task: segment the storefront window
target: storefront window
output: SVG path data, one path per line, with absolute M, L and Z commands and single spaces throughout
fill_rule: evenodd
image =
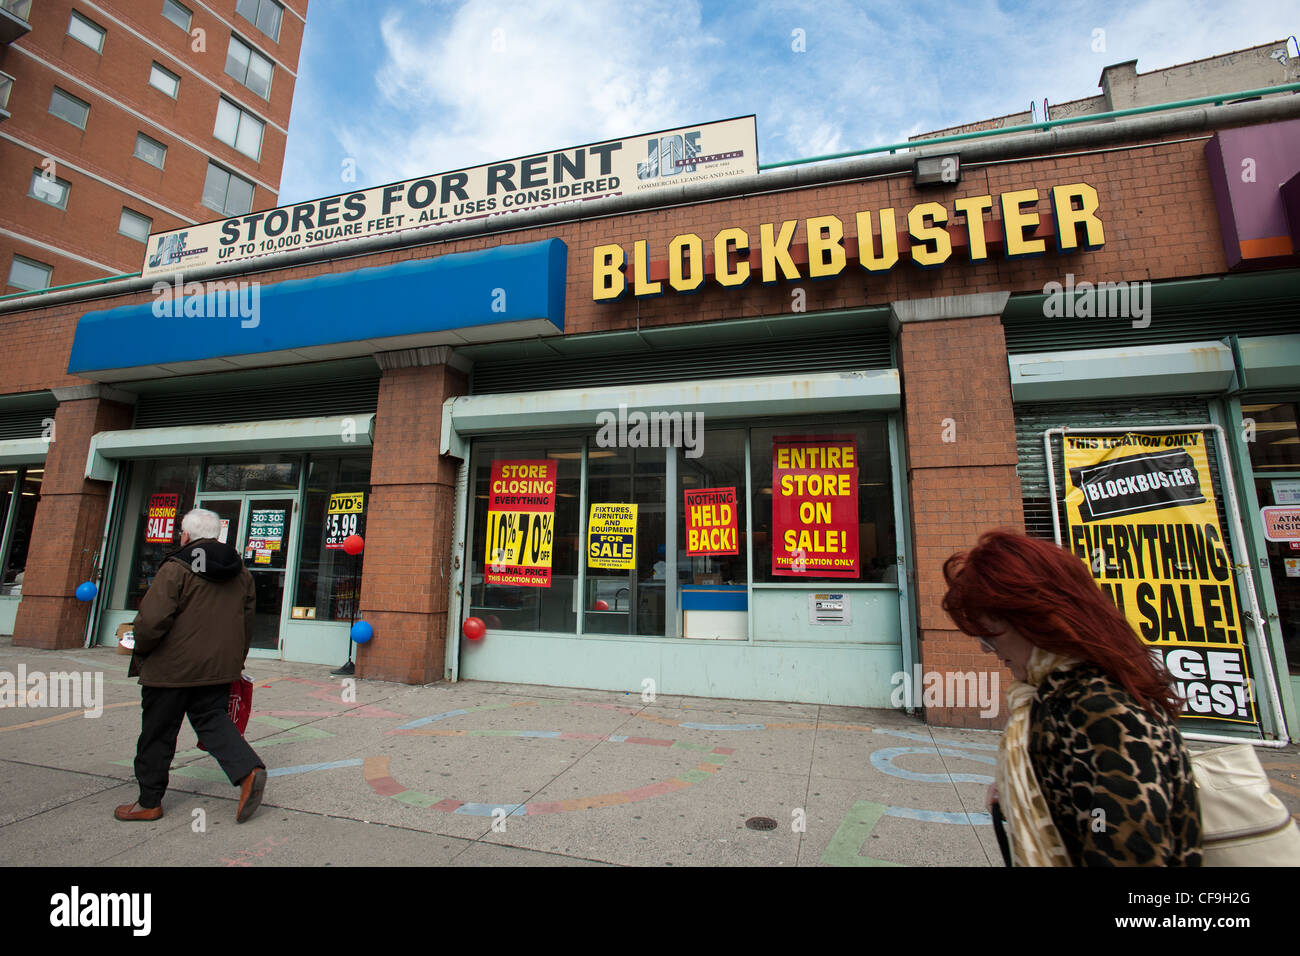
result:
M 842 582 L 897 582 L 896 543 L 887 425 L 881 421 L 846 425 L 788 426 L 755 428 L 750 431 L 753 495 L 753 570 L 755 583 Z M 774 490 L 773 455 L 786 449 L 785 457 L 778 457 L 777 486 Z M 854 495 L 857 500 L 856 519 L 844 510 Z M 773 556 L 791 556 L 785 564 L 788 573 Z M 778 505 L 774 529 L 774 499 Z
M 44 470 L 42 466 L 23 468 L 5 469 L 0 476 L 0 534 L 4 529 L 5 515 L 11 524 L 7 554 L 3 555 L 3 573 L 0 577 L 0 595 L 21 595 L 28 552 L 36 509 L 39 502 Z
M 581 438 L 546 439 L 529 438 L 512 441 L 475 442 L 471 467 L 471 531 L 467 615 L 481 618 L 489 629 L 572 632 L 576 629 L 576 587 L 581 546 L 580 487 L 583 447 Z M 494 462 L 499 487 L 493 488 Z
M 1297 420 L 1300 407 L 1296 402 L 1271 402 L 1242 406 L 1258 501 L 1261 507 L 1276 506 L 1300 509 L 1300 424 Z M 1291 674 L 1300 676 L 1300 551 L 1287 541 L 1264 541 L 1278 609 L 1278 617 Z
M 180 545 L 182 518 L 193 506 L 200 469 L 199 458 L 139 461 L 132 465 L 132 481 L 137 497 L 134 519 L 129 515 L 123 525 L 124 533 L 130 533 L 134 545 L 125 606 L 126 610 L 139 610 L 140 602 L 165 558 Z
M 370 478 L 371 460 L 369 456 L 327 457 L 312 456 L 309 465 L 306 495 L 302 508 L 302 544 L 292 618 L 322 621 L 350 621 L 356 614 L 364 554 L 351 556 L 343 548 L 343 541 L 352 533 L 365 538 L 365 518 L 370 506 Z
M 617 552 L 617 547 L 610 544 L 608 555 L 591 554 L 592 549 L 601 547 L 600 539 L 588 530 L 584 631 L 590 633 L 664 635 L 665 588 L 676 559 L 678 566 L 685 560 L 684 550 L 679 547 L 677 556 L 667 556 L 665 531 L 666 451 L 662 448 L 624 448 L 610 449 L 591 447 L 588 453 L 588 521 L 595 514 L 594 505 L 636 505 L 635 517 L 621 524 L 605 519 L 608 528 L 625 527 L 634 530 L 626 558 Z
M 481 617 L 490 629 L 576 632 L 576 608 L 581 603 L 583 634 L 744 638 L 750 584 L 897 583 L 897 546 L 887 421 L 883 420 L 841 424 L 710 427 L 689 447 L 603 447 L 592 437 L 545 441 L 532 438 L 475 443 L 472 461 L 473 491 L 467 616 Z M 803 566 L 774 568 L 773 451 L 797 447 L 813 467 L 791 478 L 801 493 L 786 493 L 776 523 L 781 553 L 791 532 Z M 521 557 L 519 541 L 535 543 L 553 534 L 554 546 L 544 569 Z M 674 513 L 675 553 L 669 555 L 666 515 Z M 674 456 L 675 482 L 667 486 L 669 452 Z M 581 487 L 583 445 L 586 449 L 586 488 Z M 555 474 L 554 498 L 541 490 Z M 580 603 L 574 591 L 580 572 L 583 582 Z M 666 620 L 667 607 L 676 607 L 678 620 Z M 746 474 L 746 442 L 752 469 Z M 684 614 L 695 612 L 689 627 Z

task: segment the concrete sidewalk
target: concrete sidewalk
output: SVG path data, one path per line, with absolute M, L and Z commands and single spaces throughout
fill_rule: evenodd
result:
M 638 694 L 471 682 L 420 687 L 330 677 L 326 667 L 250 659 L 248 671 L 256 682 L 248 738 L 271 771 L 263 806 L 248 824 L 234 824 L 236 791 L 184 724 L 161 821 L 120 824 L 111 810 L 137 796 L 131 765 L 140 722 L 138 685 L 125 677 L 128 659 L 106 648 L 51 652 L 12 647 L 6 638 L 0 649 L 0 672 L 102 674 L 102 715 L 86 719 L 81 708 L 11 707 L 0 709 L 0 865 L 151 866 L 498 865 L 1001 866 L 999 852 L 982 803 L 999 739 L 995 732 L 933 730 L 899 711 L 662 696 L 648 703 Z M 1261 751 L 1279 797 L 1300 812 L 1300 752 Z M 755 816 L 775 821 L 773 830 L 745 826 Z

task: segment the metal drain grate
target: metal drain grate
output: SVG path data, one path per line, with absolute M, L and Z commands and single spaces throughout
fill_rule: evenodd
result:
M 745 825 L 749 829 L 761 831 L 768 831 L 776 829 L 777 823 L 774 819 L 766 817 L 753 817 L 746 820 Z

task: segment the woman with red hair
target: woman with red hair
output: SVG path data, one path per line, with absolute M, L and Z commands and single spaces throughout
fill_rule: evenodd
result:
M 1007 819 L 1013 863 L 1018 866 L 1201 865 L 1199 806 L 1189 758 L 1176 723 L 1181 704 L 1166 675 L 1079 558 L 1047 541 L 1000 529 L 983 534 L 972 551 L 951 555 L 942 568 L 948 588 L 942 605 L 960 629 L 1003 660 L 1015 679 L 1006 697 L 1011 710 L 1000 748 L 995 794 Z

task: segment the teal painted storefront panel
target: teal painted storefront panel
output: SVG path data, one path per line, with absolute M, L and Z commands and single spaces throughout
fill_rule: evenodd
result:
M 899 647 L 901 628 L 897 588 L 841 589 L 828 583 L 814 587 L 775 590 L 755 588 L 753 595 L 754 607 L 754 640 L 761 642 L 823 643 L 889 645 Z M 846 625 L 812 624 L 809 613 L 809 595 L 817 593 L 842 593 L 849 604 L 850 623 Z
M 10 596 L 2 596 L 0 600 L 0 635 L 12 635 L 18 607 L 21 599 Z
M 283 659 L 303 663 L 338 666 L 344 664 L 348 658 L 350 641 L 349 637 L 350 625 L 346 622 L 305 621 L 289 619 L 282 627 Z
M 890 707 L 891 677 L 902 669 L 900 645 L 754 645 L 730 641 L 584 637 L 493 632 L 480 642 L 461 642 L 460 679 L 625 691 L 640 697 L 646 678 L 653 679 L 655 693 L 732 699 L 784 701 L 867 707 Z

